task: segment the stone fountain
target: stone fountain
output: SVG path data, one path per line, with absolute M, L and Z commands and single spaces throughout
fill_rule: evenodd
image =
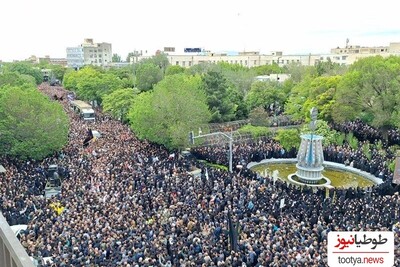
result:
M 318 113 L 317 109 L 314 107 L 310 110 L 311 116 L 311 120 L 310 127 L 311 133 L 301 135 L 301 142 L 297 156 L 296 173 L 290 174 L 288 177 L 289 180 L 294 183 L 304 185 L 312 185 L 327 186 L 331 184 L 330 180 L 322 175 L 324 169 L 323 165 L 324 161 L 322 145 L 323 136 L 318 135 L 314 134 L 316 126 L 316 121 Z

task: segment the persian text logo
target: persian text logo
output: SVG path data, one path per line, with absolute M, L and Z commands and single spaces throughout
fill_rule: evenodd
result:
M 394 232 L 385 232 L 378 231 L 374 232 L 328 232 L 328 265 L 331 267 L 339 267 L 353 266 L 362 267 L 373 266 L 392 267 L 394 264 Z

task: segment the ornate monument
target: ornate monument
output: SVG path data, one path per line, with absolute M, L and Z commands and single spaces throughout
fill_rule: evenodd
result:
M 330 180 L 323 176 L 322 171 L 324 170 L 323 161 L 324 163 L 322 144 L 323 137 L 319 135 L 314 134 L 318 112 L 314 106 L 310 111 L 311 115 L 311 120 L 310 127 L 311 133 L 301 135 L 301 142 L 297 156 L 296 173 L 289 175 L 288 179 L 299 184 L 316 185 L 325 185 L 330 184 Z M 298 178 L 295 180 L 293 179 Z

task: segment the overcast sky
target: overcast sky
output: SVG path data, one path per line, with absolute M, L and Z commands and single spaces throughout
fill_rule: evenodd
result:
M 0 0 L 0 60 L 27 59 L 30 55 L 58 57 L 66 57 L 66 47 L 80 45 L 84 38 L 93 38 L 95 42 L 112 42 L 113 53 L 119 53 L 124 59 L 128 52 L 135 50 L 146 50 L 153 51 L 168 46 L 176 47 L 179 52 L 185 47 L 198 47 L 213 51 L 259 51 L 268 55 L 273 51 L 281 51 L 285 54 L 308 53 L 329 53 L 330 49 L 339 46 L 345 46 L 347 37 L 350 45 L 370 46 L 375 45 L 387 46 L 391 42 L 400 42 L 400 19 L 397 1 L 392 0 L 368 1 L 337 0 L 333 1 L 315 0 L 281 0 L 277 1 L 259 0 L 197 0 L 115 0 L 111 1 L 93 0 Z

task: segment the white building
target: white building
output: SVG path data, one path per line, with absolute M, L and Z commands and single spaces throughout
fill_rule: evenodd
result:
M 220 62 L 224 62 L 232 64 L 238 64 L 247 67 L 252 67 L 266 65 L 270 65 L 275 63 L 281 66 L 290 64 L 313 65 L 320 59 L 319 55 L 285 55 L 281 52 L 274 52 L 270 55 L 263 55 L 256 51 L 232 53 L 222 52 L 213 52 L 205 51 L 207 52 L 195 53 L 182 53 L 172 52 L 174 53 L 165 52 L 169 62 L 172 65 L 178 65 L 182 67 L 191 67 L 191 66 L 203 63 L 210 63 L 214 64 Z M 144 59 L 151 57 L 152 55 L 146 54 L 148 55 L 138 55 L 131 58 L 130 63 L 136 63 Z
M 263 75 L 257 76 L 254 78 L 258 81 L 269 81 L 278 82 L 282 83 L 291 77 L 290 74 L 286 74 L 282 73 L 283 74 L 275 74 Z
M 197 64 L 206 63 L 213 63 L 224 62 L 232 64 L 239 64 L 246 67 L 251 67 L 274 64 L 275 63 L 281 66 L 292 64 L 297 64 L 305 66 L 313 66 L 319 62 L 325 62 L 329 60 L 334 63 L 345 65 L 350 65 L 361 58 L 378 55 L 384 56 L 396 55 L 400 55 L 400 43 L 390 43 L 390 46 L 376 47 L 369 47 L 351 46 L 347 45 L 343 48 L 338 47 L 330 50 L 332 52 L 325 54 L 310 54 L 286 55 L 279 51 L 275 51 L 270 54 L 261 54 L 258 52 L 212 52 L 202 49 L 202 52 L 179 52 L 173 47 L 164 48 L 164 52 L 167 56 L 168 60 L 171 65 L 178 65 L 182 67 L 190 67 Z M 130 59 L 130 63 L 136 63 L 143 59 L 153 56 L 149 54 L 144 55 L 138 54 Z
M 112 47 L 111 43 L 94 43 L 92 39 L 84 39 L 84 42 L 80 45 L 76 47 L 69 47 L 66 49 L 67 55 L 67 66 L 73 68 L 80 68 L 86 65 L 93 65 L 97 66 L 106 67 L 112 62 Z

